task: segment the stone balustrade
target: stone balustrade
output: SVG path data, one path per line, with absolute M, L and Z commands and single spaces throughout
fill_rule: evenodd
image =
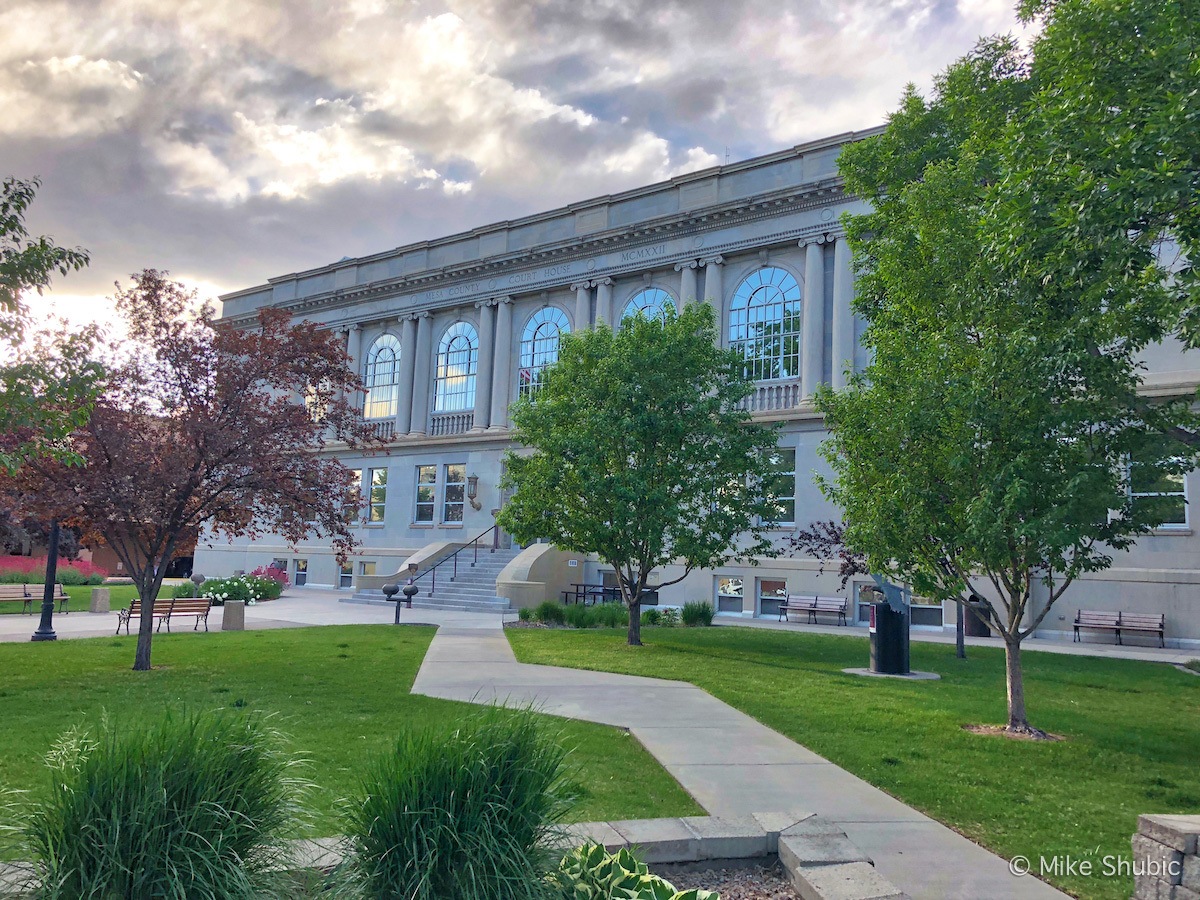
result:
M 436 413 L 431 415 L 430 432 L 431 436 L 439 436 L 461 434 L 469 432 L 472 428 L 474 423 L 474 411 L 464 411 L 466 412 Z
M 1138 822 L 1138 831 L 1132 838 L 1133 863 L 1132 868 L 1135 886 L 1134 900 L 1200 900 L 1200 815 L 1141 815 Z

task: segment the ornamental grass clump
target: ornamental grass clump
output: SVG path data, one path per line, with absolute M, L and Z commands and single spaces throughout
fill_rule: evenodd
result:
M 715 614 L 712 604 L 706 601 L 692 601 L 684 604 L 681 611 L 681 618 L 684 625 L 689 627 L 702 626 L 711 626 Z
M 282 751 L 283 739 L 260 719 L 226 712 L 169 714 L 156 724 L 120 727 L 106 719 L 95 731 L 69 730 L 47 757 L 52 778 L 49 792 L 21 815 L 21 850 L 33 860 L 35 871 L 29 894 L 39 900 L 76 900 L 80 898 L 125 898 L 129 900 L 266 897 L 272 894 L 289 849 L 284 837 L 295 833 L 301 822 L 299 801 L 305 784 L 292 774 L 296 762 Z
M 346 818 L 347 861 L 338 875 L 345 891 L 357 897 L 414 900 L 539 900 L 560 896 L 548 878 L 557 861 L 548 848 L 558 836 L 557 826 L 574 798 L 564 778 L 566 752 L 554 734 L 546 731 L 534 712 L 491 708 L 476 714 L 453 733 L 428 729 L 410 729 L 401 736 L 395 750 L 369 763 Z

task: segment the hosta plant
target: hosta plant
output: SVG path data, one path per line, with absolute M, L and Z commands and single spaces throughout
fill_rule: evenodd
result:
M 668 881 L 649 872 L 649 868 L 625 847 L 614 854 L 607 853 L 599 844 L 586 844 L 563 857 L 554 879 L 561 889 L 564 900 L 720 900 L 718 893 L 697 889 L 679 891 Z

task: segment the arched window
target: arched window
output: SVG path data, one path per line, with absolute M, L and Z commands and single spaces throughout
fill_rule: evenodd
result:
M 445 331 L 439 346 L 436 364 L 435 412 L 460 411 L 474 408 L 475 398 L 479 342 L 476 330 L 470 323 L 457 322 Z
M 677 311 L 674 301 L 666 291 L 658 288 L 646 288 L 635 295 L 627 304 L 622 315 L 622 321 L 636 316 L 640 314 L 649 319 L 657 319 L 665 323 L 668 314 L 668 310 Z
M 543 369 L 557 361 L 561 335 L 571 331 L 565 312 L 555 307 L 547 307 L 540 310 L 530 318 L 523 332 L 520 355 L 520 366 L 518 374 L 519 393 L 523 396 L 533 392 Z
M 375 340 L 368 352 L 364 377 L 367 392 L 364 404 L 364 417 L 369 419 L 392 418 L 397 412 L 401 349 L 399 341 L 394 335 L 384 334 Z
M 781 268 L 767 267 L 755 272 L 742 281 L 732 299 L 729 327 L 730 346 L 742 354 L 746 362 L 746 376 L 755 380 L 762 380 L 799 377 L 802 322 L 800 287 L 792 275 Z

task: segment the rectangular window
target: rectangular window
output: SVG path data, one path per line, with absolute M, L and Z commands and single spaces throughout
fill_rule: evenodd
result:
M 787 588 L 786 581 L 777 579 L 758 579 L 759 616 L 778 616 L 780 607 L 787 597 Z
M 462 523 L 464 514 L 465 488 L 466 484 L 465 465 L 461 464 L 446 464 L 444 468 L 445 477 L 444 482 L 443 523 Z
M 347 492 L 343 505 L 343 515 L 344 521 L 351 524 L 357 522 L 361 516 L 362 493 L 362 481 L 363 469 L 351 469 L 353 483 Z
M 434 519 L 436 488 L 436 466 L 430 465 L 417 466 L 416 500 L 414 522 L 424 524 L 432 524 Z
M 288 568 L 288 561 L 284 558 L 274 558 L 271 563 L 271 567 L 275 568 L 282 572 L 286 572 Z
M 295 559 L 293 562 L 293 583 L 296 587 L 305 585 L 307 581 L 308 563 L 308 559 Z
M 1151 514 L 1158 527 L 1167 528 L 1181 528 L 1187 525 L 1186 477 L 1181 473 L 1162 473 L 1151 467 L 1134 462 L 1130 464 L 1127 483 L 1131 499 L 1141 510 Z
M 369 503 L 368 522 L 373 523 L 382 523 L 385 518 L 386 490 L 387 486 L 387 468 L 373 468 L 368 470 L 369 474 Z
M 929 598 L 913 595 L 910 602 L 910 624 L 914 626 L 935 626 L 940 628 L 943 624 L 943 605 Z
M 376 563 L 373 561 L 364 561 L 359 563 L 359 574 L 362 576 L 374 576 L 376 573 Z
M 739 577 L 722 577 L 717 577 L 717 611 L 739 613 L 743 611 L 743 594 L 744 590 L 743 579 Z
M 779 448 L 773 459 L 779 468 L 778 472 L 770 477 L 767 487 L 768 496 L 778 504 L 779 510 L 778 517 L 769 524 L 778 525 L 793 525 L 795 521 L 796 503 L 795 499 L 796 487 L 796 449 L 793 447 Z
M 338 587 L 344 589 L 353 587 L 353 569 L 351 564 L 347 564 L 340 567 L 339 574 L 339 578 Z

